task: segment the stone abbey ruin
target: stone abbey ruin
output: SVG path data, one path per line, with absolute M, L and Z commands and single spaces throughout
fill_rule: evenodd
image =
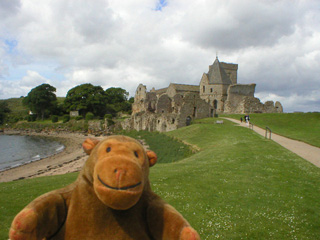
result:
M 146 86 L 141 84 L 138 87 L 135 94 L 131 118 L 123 123 L 123 128 L 129 129 L 155 131 L 164 132 L 173 130 L 187 125 L 191 120 L 204 118 L 213 117 L 221 113 L 239 113 L 243 114 L 256 113 L 279 113 L 284 111 L 280 102 L 267 101 L 263 104 L 259 99 L 254 96 L 256 84 L 237 84 L 237 76 L 238 64 L 233 64 L 221 62 L 216 58 L 213 64 L 209 66 L 209 72 L 203 74 L 199 85 L 188 85 L 171 83 L 167 88 L 156 90 L 154 88 L 148 92 Z

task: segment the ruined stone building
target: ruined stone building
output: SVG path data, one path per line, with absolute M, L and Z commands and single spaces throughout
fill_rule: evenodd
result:
M 283 112 L 282 105 L 278 102 L 269 101 L 264 104 L 257 98 L 254 95 L 256 84 L 237 84 L 237 76 L 238 64 L 220 62 L 217 57 L 213 64 L 209 66 L 209 72 L 203 74 L 199 85 L 188 85 L 171 83 L 169 87 L 157 90 L 153 89 L 148 92 L 145 85 L 140 84 L 137 89 L 132 107 L 132 114 L 131 119 L 123 123 L 123 128 L 129 129 L 143 130 L 164 132 L 173 130 L 187 125 L 193 119 L 199 119 L 208 117 L 212 117 L 216 114 L 225 113 L 264 113 Z

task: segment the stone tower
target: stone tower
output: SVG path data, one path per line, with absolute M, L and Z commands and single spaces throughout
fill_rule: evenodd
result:
M 237 75 L 238 65 L 236 64 L 225 63 L 221 62 L 216 58 L 213 64 L 209 66 L 209 70 L 208 73 L 203 73 L 200 83 L 200 97 L 208 103 L 214 108 L 214 113 L 219 113 L 224 112 L 224 104 L 227 99 L 227 93 L 229 86 L 233 84 L 237 84 Z

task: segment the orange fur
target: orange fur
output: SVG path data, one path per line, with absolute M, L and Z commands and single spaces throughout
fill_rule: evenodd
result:
M 166 203 L 151 190 L 149 179 L 149 168 L 157 162 L 157 155 L 151 151 L 145 151 L 139 142 L 131 138 L 123 136 L 112 136 L 100 141 L 93 139 L 87 139 L 83 144 L 84 151 L 90 155 L 76 181 L 67 187 L 50 192 L 39 197 L 33 201 L 17 215 L 13 221 L 9 234 L 11 240 L 54 239 L 121 239 L 136 240 L 161 239 L 200 240 L 199 235 L 189 224 L 173 207 Z

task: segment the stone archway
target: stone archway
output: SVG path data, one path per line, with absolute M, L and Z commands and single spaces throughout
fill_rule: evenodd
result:
M 215 99 L 213 102 L 213 106 L 215 110 L 217 109 L 218 105 L 218 100 Z
M 191 123 L 192 118 L 189 116 L 186 118 L 186 126 L 189 126 Z

